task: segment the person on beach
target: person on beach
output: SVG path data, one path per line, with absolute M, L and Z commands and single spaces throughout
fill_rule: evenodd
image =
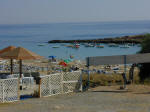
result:
M 131 83 L 133 83 L 134 75 L 134 70 L 135 64 L 133 64 L 130 69 L 129 72 L 129 79 Z
M 127 81 L 126 74 L 124 73 L 122 73 L 122 76 L 124 81 L 124 85 L 123 89 L 127 88 L 126 87 Z

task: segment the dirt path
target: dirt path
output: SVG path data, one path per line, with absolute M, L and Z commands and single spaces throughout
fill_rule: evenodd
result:
M 148 86 L 143 86 L 139 85 L 141 86 L 132 86 L 128 87 L 128 91 L 120 90 L 116 90 L 120 87 L 116 86 L 108 87 L 99 87 L 89 90 L 91 91 L 80 93 L 73 93 L 48 97 L 43 98 L 27 99 L 29 100 L 19 101 L 14 103 L 4 104 L 0 104 L 0 112 L 149 112 L 150 108 L 150 87 Z

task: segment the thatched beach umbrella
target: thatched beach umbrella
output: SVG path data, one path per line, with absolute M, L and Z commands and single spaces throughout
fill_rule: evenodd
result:
M 1 50 L 0 49 L 0 54 L 2 54 L 10 51 L 16 48 L 15 46 L 9 46 L 5 48 Z
M 1 50 L 0 51 L 0 56 L 5 53 L 9 52 L 15 49 L 17 47 L 13 46 L 9 46 Z M 12 75 L 13 72 L 13 59 L 10 59 L 11 72 Z M 0 59 L 4 59 L 2 58 L 0 58 Z
M 35 59 L 39 59 L 43 58 L 43 57 L 36 54 L 26 49 L 21 47 L 17 47 L 17 48 L 9 52 L 3 53 L 1 56 L 2 58 L 7 59 L 12 59 L 21 60 L 19 61 L 20 63 L 20 77 L 22 73 L 22 60 L 28 60 Z

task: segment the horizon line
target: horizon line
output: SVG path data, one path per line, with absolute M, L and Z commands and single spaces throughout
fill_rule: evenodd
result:
M 47 22 L 39 23 L 41 22 L 37 23 L 15 23 L 5 24 L 7 23 L 1 24 L 0 22 L 0 25 L 28 25 L 41 24 L 72 24 L 85 23 L 105 23 L 109 22 L 107 23 L 116 22 L 130 22 L 143 21 L 150 21 L 150 19 L 148 20 L 120 20 L 106 21 L 80 21 L 76 22 L 78 21 L 68 22 Z

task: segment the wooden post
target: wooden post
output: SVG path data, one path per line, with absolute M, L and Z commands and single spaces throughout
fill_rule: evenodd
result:
M 89 57 L 87 57 L 87 64 L 88 74 L 88 78 L 87 89 L 89 89 L 90 85 L 90 78 L 89 65 Z
M 20 61 L 20 76 L 21 78 L 22 70 L 22 60 L 20 59 L 19 63 Z
M 126 55 L 124 55 L 124 74 L 126 79 L 126 67 L 127 69 L 126 64 Z M 124 90 L 126 87 L 126 80 L 124 80 Z
M 41 98 L 41 81 L 42 81 L 40 77 L 39 84 L 39 96 L 38 94 L 39 98 Z
M 17 90 L 18 94 L 18 100 L 20 100 L 20 76 L 18 79 L 18 92 Z
M 10 59 L 10 63 L 11 69 L 11 74 L 13 74 L 13 59 Z

